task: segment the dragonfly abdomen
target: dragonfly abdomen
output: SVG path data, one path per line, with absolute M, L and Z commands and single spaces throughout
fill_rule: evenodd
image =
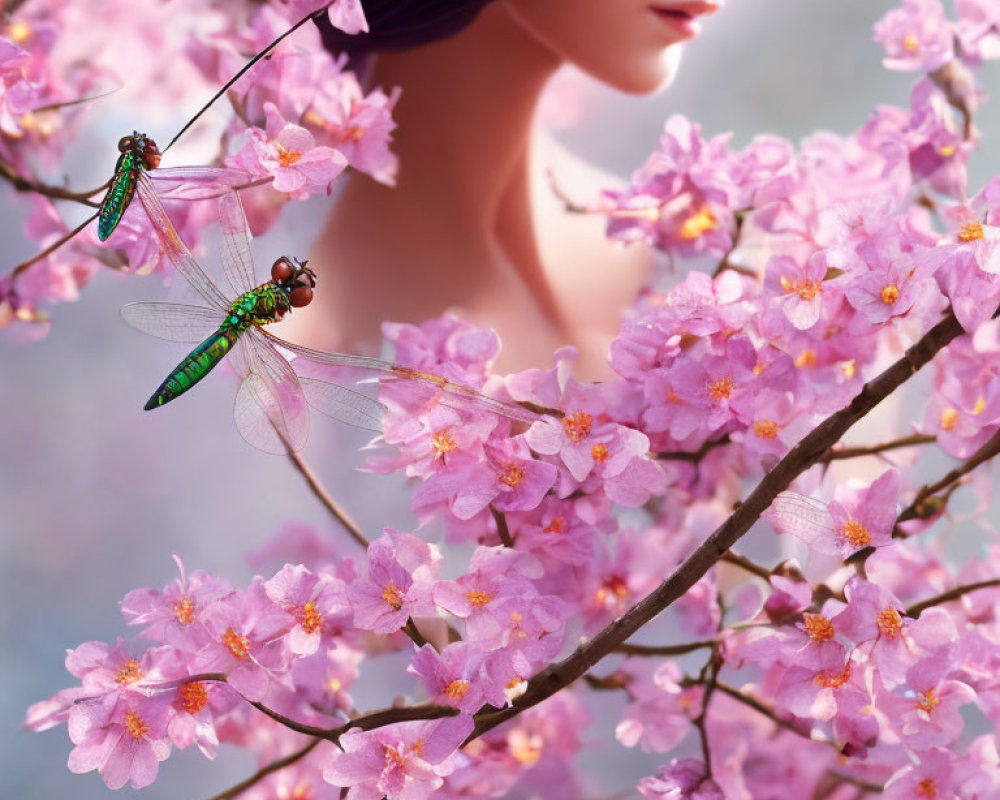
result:
M 173 370 L 147 402 L 143 409 L 148 410 L 164 405 L 190 389 L 214 368 L 230 350 L 242 331 L 228 324 L 223 326 L 199 345 L 179 364 Z
M 111 185 L 99 209 L 98 226 L 98 236 L 101 241 L 106 240 L 116 228 L 135 193 L 137 174 L 139 168 L 134 152 L 125 152 L 119 158 Z

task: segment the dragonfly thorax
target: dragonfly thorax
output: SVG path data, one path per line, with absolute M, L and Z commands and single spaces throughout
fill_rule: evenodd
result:
M 132 135 L 123 137 L 118 141 L 118 148 L 121 154 L 132 153 L 136 161 L 141 162 L 146 169 L 155 169 L 159 166 L 161 154 L 154 140 L 141 133 L 134 131 Z

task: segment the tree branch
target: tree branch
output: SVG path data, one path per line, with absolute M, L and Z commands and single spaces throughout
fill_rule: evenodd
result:
M 904 613 L 908 616 L 915 618 L 919 616 L 922 611 L 933 606 L 956 600 L 967 594 L 982 589 L 1000 587 L 1000 579 L 992 579 L 976 583 L 959 586 L 952 589 L 909 606 Z
M 369 540 L 365 537 L 360 528 L 347 513 L 333 498 L 325 489 L 300 455 L 289 448 L 287 456 L 306 481 L 313 493 L 343 527 L 350 536 L 362 547 L 367 550 L 370 544 Z
M 837 460 L 843 460 L 862 456 L 878 454 L 892 450 L 919 445 L 932 443 L 936 441 L 936 437 L 928 434 L 914 434 L 912 435 L 880 444 L 865 447 L 861 446 L 836 449 L 832 447 L 819 459 L 820 463 L 827 463 Z
M 99 207 L 100 203 L 90 199 L 93 195 L 106 189 L 110 182 L 87 192 L 75 192 L 65 188 L 47 184 L 26 178 L 17 173 L 10 164 L 0 159 L 0 178 L 8 182 L 16 191 L 26 193 L 36 193 L 54 199 L 68 200 L 95 208 Z
M 512 537 L 504 514 L 496 509 L 491 504 L 490 511 L 496 524 L 499 537 L 503 545 L 508 548 L 514 548 L 514 542 Z
M 555 664 L 532 678 L 525 693 L 508 708 L 477 715 L 477 725 L 469 739 L 474 739 L 527 709 L 536 705 L 577 680 L 595 664 L 614 650 L 691 588 L 750 528 L 780 491 L 785 490 L 796 477 L 811 466 L 856 423 L 932 359 L 934 355 L 964 331 L 951 311 L 947 315 L 883 373 L 864 386 L 848 406 L 831 415 L 805 437 L 769 471 L 733 514 L 656 589 L 561 662 Z
M 896 524 L 913 519 L 928 516 L 925 505 L 929 499 L 941 491 L 959 482 L 964 476 L 972 471 L 981 464 L 1000 453 L 1000 430 L 998 430 L 986 443 L 959 467 L 952 470 L 937 482 L 924 487 L 919 491 L 911 504 L 900 513 L 896 520 Z
M 229 800 L 250 788 L 264 778 L 300 760 L 318 746 L 322 739 L 317 738 L 309 742 L 305 747 L 271 763 L 260 769 L 250 777 L 226 790 L 207 799 L 208 800 Z
M 614 653 L 632 656 L 674 656 L 681 655 L 707 648 L 712 648 L 718 645 L 717 640 L 706 640 L 677 645 L 657 646 L 624 643 L 615 648 Z
M 653 454 L 654 458 L 661 460 L 675 460 L 696 463 L 700 462 L 708 452 L 717 447 L 728 445 L 731 437 L 727 434 L 718 439 L 705 441 L 696 451 L 674 451 L 662 452 Z

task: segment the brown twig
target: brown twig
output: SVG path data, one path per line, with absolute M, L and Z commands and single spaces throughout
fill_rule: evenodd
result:
M 94 195 L 106 189 L 110 182 L 87 192 L 75 192 L 65 188 L 44 183 L 26 178 L 17 173 L 10 164 L 0 159 L 0 178 L 6 181 L 18 192 L 39 194 L 51 198 L 72 201 L 95 208 L 99 207 L 101 203 L 89 199 Z
M 785 490 L 796 477 L 811 466 L 857 422 L 931 360 L 937 352 L 963 332 L 953 313 L 949 313 L 906 352 L 901 358 L 863 388 L 848 406 L 831 415 L 805 437 L 768 472 L 757 486 L 725 522 L 694 551 L 659 587 L 563 660 L 533 677 L 525 693 L 508 708 L 477 715 L 477 726 L 469 738 L 474 739 L 505 721 L 536 705 L 574 682 L 690 589 L 750 528 L 779 492 Z
M 753 697 L 742 692 L 738 689 L 727 684 L 717 681 L 715 686 L 717 690 L 766 717 L 780 727 L 812 741 L 808 730 L 792 721 L 779 717 L 775 710 Z
M 987 442 L 959 467 L 952 470 L 938 481 L 922 488 L 917 494 L 913 502 L 898 515 L 896 524 L 917 518 L 926 516 L 924 507 L 928 500 L 936 494 L 957 484 L 966 475 L 982 464 L 1000 453 L 1000 430 L 998 430 Z
M 615 648 L 614 653 L 632 656 L 674 656 L 686 654 L 701 649 L 715 647 L 719 643 L 715 640 L 706 640 L 677 645 L 657 646 L 624 643 Z
M 10 276 L 12 280 L 16 280 L 19 276 L 34 264 L 40 261 L 52 253 L 78 234 L 98 216 L 97 212 L 89 217 L 72 230 L 65 234 L 52 244 L 47 247 L 27 260 L 19 264 L 11 271 Z
M 728 551 L 720 556 L 720 561 L 736 566 L 766 581 L 771 580 L 772 572 L 766 568 L 759 565 L 747 558 L 731 551 Z
M 508 548 L 514 548 L 514 541 L 512 537 L 504 514 L 496 509 L 491 504 L 490 511 L 496 524 L 499 537 L 503 545 Z
M 730 444 L 730 438 L 728 434 L 720 438 L 704 442 L 696 451 L 672 451 L 655 453 L 654 457 L 659 460 L 675 460 L 696 463 L 700 462 L 708 452 L 715 448 Z
M 253 786 L 266 777 L 302 759 L 318 746 L 323 739 L 316 738 L 300 749 L 265 766 L 249 777 L 222 792 L 212 796 L 206 800 L 230 800 Z
M 959 586 L 952 589 L 909 606 L 905 611 L 905 615 L 915 618 L 924 610 L 931 607 L 956 600 L 967 594 L 982 589 L 1000 587 L 1000 579 L 991 579 L 976 583 Z
M 313 493 L 343 527 L 351 537 L 363 548 L 367 550 L 370 544 L 369 540 L 365 537 L 360 528 L 347 513 L 333 498 L 325 489 L 299 454 L 289 449 L 288 456 L 292 463 L 305 479 Z
M 876 445 L 869 446 L 847 447 L 839 449 L 831 448 L 819 459 L 820 463 L 828 463 L 832 461 L 848 459 L 863 456 L 876 454 L 902 448 L 936 442 L 936 437 L 928 434 L 914 434 L 909 436 Z
M 414 642 L 419 649 L 429 643 L 417 627 L 413 619 L 409 618 L 401 630 Z

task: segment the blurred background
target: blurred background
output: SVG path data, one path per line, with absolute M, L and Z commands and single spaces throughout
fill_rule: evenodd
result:
M 79 302 L 51 308 L 55 322 L 46 340 L 18 345 L 0 333 L 0 686 L 0 798 L 107 798 L 110 793 L 95 772 L 75 777 L 64 766 L 71 747 L 64 727 L 38 735 L 22 731 L 25 707 L 72 683 L 63 666 L 65 650 L 89 640 L 132 636 L 116 610 L 119 601 L 132 587 L 163 585 L 177 575 L 170 555 L 178 553 L 190 570 L 199 567 L 244 585 L 252 573 L 243 555 L 275 534 L 289 519 L 310 522 L 351 548 L 286 460 L 256 452 L 241 440 L 232 423 L 233 385 L 227 380 L 207 380 L 189 400 L 147 415 L 142 403 L 184 352 L 132 330 L 120 320 L 118 309 L 128 301 L 160 297 L 158 281 L 125 278 L 109 272 L 98 274 Z M 700 123 L 705 136 L 732 130 L 736 147 L 763 131 L 795 139 L 819 129 L 850 134 L 879 102 L 905 106 L 913 76 L 883 71 L 870 28 L 894 3 L 883 0 L 735 0 L 706 24 L 703 36 L 687 48 L 679 75 L 668 90 L 646 99 L 617 95 L 578 76 L 563 77 L 557 138 L 584 158 L 624 179 L 656 146 L 663 120 L 677 111 Z M 387 524 L 412 531 L 401 481 L 352 472 L 364 458 L 355 452 L 369 437 L 317 418 L 305 457 L 372 538 Z M 206 798 L 252 772 L 247 756 L 224 748 L 214 765 L 192 752 L 175 751 L 143 798 Z M 79 146 L 90 155 L 73 183 L 87 186 L 104 180 L 112 159 L 110 142 L 135 127 L 157 134 L 176 129 L 181 121 L 154 111 L 150 118 L 118 107 L 112 95 L 104 127 Z M 328 201 L 321 198 L 288 206 L 279 231 L 256 243 L 260 263 L 281 253 L 305 254 Z M 615 747 L 604 750 L 607 791 L 627 788 L 641 775 L 652 774 L 661 759 Z M 988 104 L 977 121 L 986 145 L 975 157 L 971 189 L 1000 171 L 1000 152 L 987 144 L 997 141 L 1000 113 Z M 4 263 L 13 264 L 33 252 L 19 231 L 24 208 L 6 191 L 0 227 Z M 357 697 L 359 707 L 385 705 L 385 696 Z M 986 85 L 1000 86 L 1000 68 L 985 70 Z M 139 795 L 126 787 L 117 797 Z

